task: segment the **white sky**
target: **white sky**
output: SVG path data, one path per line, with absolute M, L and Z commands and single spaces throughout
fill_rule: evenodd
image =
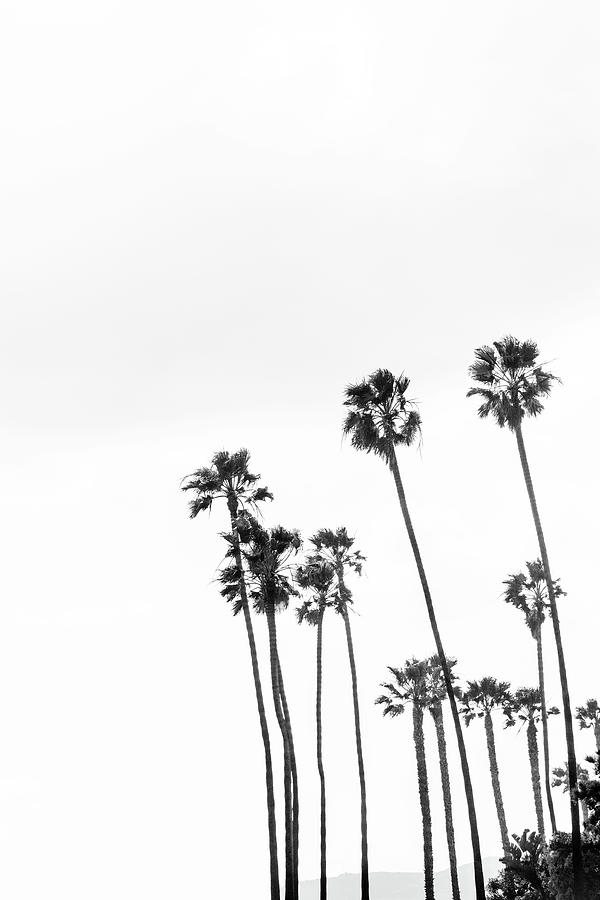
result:
M 563 579 L 562 619 L 574 704 L 600 692 L 591 639 L 600 622 L 593 568 L 597 553 L 597 348 L 600 228 L 598 7 L 590 3 L 220 2 L 4 2 L 0 32 L 2 245 L 3 549 L 0 637 L 0 893 L 11 900 L 60 896 L 62 900 L 265 897 L 267 868 L 262 753 L 242 620 L 232 620 L 212 581 L 222 551 L 215 533 L 226 525 L 222 510 L 190 523 L 178 480 L 220 449 L 246 445 L 276 498 L 266 521 L 298 527 L 308 535 L 322 525 L 346 524 L 368 558 L 353 621 L 362 700 L 372 869 L 416 870 L 422 861 L 410 717 L 389 723 L 372 704 L 387 665 L 433 650 L 422 600 L 389 475 L 382 464 L 341 444 L 342 388 L 380 365 L 409 373 L 425 419 L 423 453 L 404 452 L 400 460 L 447 647 L 466 678 L 494 674 L 518 685 L 535 682 L 534 644 L 516 614 L 499 600 L 502 578 L 538 553 L 513 438 L 476 418 L 465 375 L 474 347 L 509 332 L 535 337 L 563 383 L 526 435 L 555 575 Z M 325 747 L 329 797 L 330 872 L 357 871 L 359 863 L 358 800 L 347 666 L 341 622 L 326 622 Z M 317 779 L 313 756 L 313 632 L 296 628 L 290 614 L 279 626 L 302 778 L 302 877 L 317 876 Z M 524 735 L 511 732 L 497 737 L 511 831 L 533 824 Z M 497 855 L 499 845 L 481 727 L 467 731 L 485 855 Z M 434 808 L 436 868 L 447 867 L 435 753 L 430 764 Z M 469 841 L 451 733 L 459 862 L 469 861 Z M 547 642 L 550 701 L 559 702 L 555 655 Z M 561 724 L 552 723 L 552 763 L 564 761 Z M 581 754 L 593 749 L 589 731 L 577 736 Z M 559 820 L 567 825 L 567 802 L 557 793 Z M 265 627 L 256 627 L 265 662 Z

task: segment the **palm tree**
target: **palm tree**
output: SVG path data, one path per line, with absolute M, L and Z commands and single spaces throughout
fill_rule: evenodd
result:
M 596 743 L 597 753 L 600 754 L 600 708 L 597 700 L 593 699 L 589 699 L 585 706 L 578 707 L 576 711 L 576 717 L 581 729 L 593 727 Z
M 434 723 L 438 748 L 443 799 L 452 891 L 452 900 L 460 900 L 460 891 L 456 853 L 451 791 L 443 713 L 443 701 L 447 696 L 447 692 L 442 668 L 438 656 L 431 656 L 428 661 L 428 680 L 429 710 Z M 448 658 L 448 663 L 451 669 L 455 666 L 457 660 Z
M 266 531 L 255 519 L 251 519 L 249 533 L 242 548 L 242 553 L 247 564 L 249 596 L 253 600 L 255 611 L 266 616 L 268 626 L 272 692 L 276 716 L 282 737 L 284 760 L 284 789 L 286 816 L 285 843 L 286 872 L 285 885 L 285 900 L 298 900 L 298 874 L 296 852 L 297 845 L 296 838 L 298 825 L 297 781 L 292 798 L 293 758 L 293 738 L 285 694 L 277 643 L 276 622 L 276 613 L 287 608 L 290 598 L 299 594 L 292 582 L 293 575 L 291 560 L 301 546 L 301 540 L 297 531 L 291 531 L 280 526 Z
M 522 423 L 525 416 L 536 416 L 543 411 L 543 400 L 550 394 L 553 383 L 557 378 L 537 363 L 539 352 L 535 342 L 528 340 L 522 342 L 511 336 L 506 336 L 491 347 L 483 346 L 475 351 L 476 361 L 469 367 L 469 373 L 478 385 L 468 392 L 468 396 L 476 395 L 484 399 L 477 412 L 482 419 L 491 414 L 501 428 L 506 426 L 515 433 L 519 455 L 536 531 L 547 587 L 559 664 L 569 772 L 574 886 L 574 900 L 583 900 L 584 877 L 578 802 L 575 794 L 577 783 L 577 769 L 569 689 L 556 598 L 546 546 L 523 438 Z
M 296 581 L 301 588 L 310 591 L 311 595 L 297 610 L 298 623 L 306 622 L 317 627 L 316 674 L 316 731 L 317 741 L 316 745 L 317 765 L 320 782 L 321 801 L 320 822 L 320 900 L 327 900 L 326 829 L 326 801 L 325 776 L 322 753 L 322 638 L 324 613 L 332 604 L 337 595 L 335 584 L 335 569 L 330 563 L 315 557 L 309 557 L 305 565 L 297 568 Z
M 461 709 L 467 726 L 476 718 L 483 718 L 485 729 L 491 779 L 504 854 L 508 856 L 510 849 L 510 843 L 501 789 L 492 714 L 495 710 L 504 708 L 510 700 L 509 683 L 487 676 L 478 681 L 468 681 L 466 690 L 460 691 Z
M 344 581 L 347 571 L 353 571 L 360 575 L 365 558 L 358 550 L 352 550 L 354 539 L 349 536 L 346 527 L 340 527 L 335 531 L 328 529 L 320 529 L 311 539 L 315 557 L 331 564 L 336 572 L 337 584 L 337 595 L 334 602 L 334 608 L 344 622 L 351 678 L 354 713 L 356 747 L 361 803 L 360 809 L 361 835 L 361 900 L 369 900 L 369 877 L 366 786 L 362 745 L 356 664 L 348 608 L 352 602 L 352 593 Z
M 475 806 L 468 762 L 457 706 L 452 687 L 451 673 L 443 648 L 431 595 L 419 547 L 410 516 L 396 456 L 396 445 L 409 446 L 420 436 L 421 418 L 415 404 L 405 396 L 410 380 L 403 375 L 397 378 L 387 369 L 378 369 L 368 379 L 347 388 L 344 403 L 349 409 L 343 428 L 344 434 L 351 436 L 352 447 L 380 456 L 389 467 L 393 476 L 404 521 L 417 567 L 437 651 L 444 674 L 459 751 L 469 817 L 473 853 L 474 873 L 477 900 L 485 900 L 485 887 Z
M 527 574 L 520 572 L 509 577 L 504 583 L 506 587 L 504 594 L 504 600 L 520 610 L 524 615 L 526 624 L 536 642 L 539 686 L 541 709 L 543 740 L 545 789 L 552 832 L 555 833 L 557 829 L 550 780 L 550 771 L 549 748 L 542 639 L 542 628 L 547 612 L 550 608 L 548 597 L 546 578 L 542 562 L 538 560 L 526 562 Z M 564 595 L 558 580 L 554 580 L 554 596 Z
M 567 764 L 563 767 L 559 767 L 553 768 L 554 780 L 551 782 L 553 787 L 563 786 L 563 794 L 569 790 L 569 784 Z M 587 784 L 590 780 L 589 771 L 579 764 L 577 764 L 577 772 L 578 784 Z M 581 805 L 583 822 L 586 827 L 589 819 L 589 811 L 586 800 L 578 793 L 578 798 Z
M 526 731 L 533 793 L 537 822 L 537 832 L 544 841 L 545 839 L 545 830 L 542 797 L 540 776 L 537 731 L 538 722 L 543 721 L 544 714 L 549 715 L 559 714 L 559 710 L 555 706 L 546 711 L 542 706 L 542 696 L 540 690 L 536 688 L 519 688 L 504 706 L 504 713 L 506 717 L 506 727 L 513 727 L 519 722 L 527 727 Z
M 233 614 L 243 613 L 249 646 L 253 678 L 265 759 L 268 831 L 270 862 L 270 900 L 279 900 L 280 895 L 273 772 L 269 733 L 255 641 L 240 547 L 239 530 L 238 525 L 245 525 L 244 513 L 249 510 L 255 510 L 259 502 L 272 499 L 272 495 L 266 488 L 257 486 L 260 476 L 249 472 L 250 455 L 246 449 L 231 453 L 222 451 L 215 454 L 209 466 L 201 468 L 185 478 L 181 489 L 193 491 L 194 495 L 190 503 L 190 517 L 194 518 L 202 511 L 210 511 L 213 502 L 218 499 L 225 500 L 229 513 L 231 530 L 227 538 L 233 553 L 233 564 L 221 573 L 224 597 L 232 602 Z
M 428 661 L 420 661 L 414 658 L 407 661 L 402 669 L 388 667 L 394 678 L 393 682 L 381 684 L 386 693 L 378 697 L 375 702 L 383 705 L 383 714 L 394 718 L 403 713 L 407 703 L 412 704 L 413 720 L 413 734 L 416 756 L 419 796 L 421 809 L 423 834 L 425 900 L 434 900 L 434 887 L 432 826 L 423 724 L 424 713 L 431 701 L 428 682 L 429 670 Z

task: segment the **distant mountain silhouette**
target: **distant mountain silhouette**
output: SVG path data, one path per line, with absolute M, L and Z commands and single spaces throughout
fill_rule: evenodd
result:
M 424 900 L 423 876 L 421 872 L 409 873 L 374 872 L 370 874 L 371 900 Z M 328 878 L 328 900 L 360 900 L 360 876 L 356 874 L 345 874 Z M 475 891 L 471 864 L 459 866 L 459 878 L 462 900 L 475 900 Z M 452 896 L 449 870 L 447 869 L 435 874 L 435 892 L 436 900 L 451 900 Z M 319 900 L 319 880 L 314 880 L 301 882 L 299 895 L 301 900 Z M 498 872 L 501 866 L 497 858 L 490 857 L 483 860 L 484 871 L 486 881 Z

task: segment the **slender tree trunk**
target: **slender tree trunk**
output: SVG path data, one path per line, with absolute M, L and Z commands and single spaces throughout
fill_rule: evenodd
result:
M 293 835 L 291 781 L 290 775 L 291 771 L 290 746 L 286 724 L 281 701 L 275 615 L 275 611 L 272 603 L 267 603 L 266 610 L 269 638 L 272 689 L 275 711 L 282 737 L 284 760 L 284 790 L 285 812 L 285 859 L 286 863 L 285 882 L 285 900 L 295 900 L 294 894 Z
M 294 895 L 293 837 L 293 807 L 292 784 L 291 754 L 284 751 L 283 767 L 284 789 L 285 842 L 286 875 L 285 880 L 285 900 L 295 900 Z M 280 691 L 278 687 L 278 709 L 277 718 L 284 718 Z M 288 741 L 288 752 L 289 750 L 289 739 Z
M 532 717 L 530 716 L 527 728 L 527 740 L 534 800 L 537 822 L 538 833 L 545 841 L 545 833 L 543 809 L 539 762 L 539 753 L 536 726 Z
M 584 826 L 587 826 L 589 819 L 589 809 L 586 801 L 582 799 L 581 802 L 582 814 Z
M 576 795 L 577 785 L 577 768 L 570 697 L 557 605 L 546 546 L 533 486 L 520 423 L 518 423 L 515 430 L 519 454 L 535 526 L 541 558 L 543 563 L 551 609 L 551 616 L 557 649 L 561 686 L 566 738 L 571 816 L 574 887 L 574 900 L 583 900 L 584 876 L 578 800 Z
M 461 900 L 459 884 L 454 831 L 451 791 L 443 715 L 443 709 L 441 702 L 429 708 L 435 725 L 439 759 L 445 818 L 446 831 L 449 859 L 451 882 L 453 900 Z
M 288 736 L 290 755 L 290 770 L 292 794 L 292 838 L 293 868 L 294 900 L 298 900 L 298 864 L 299 842 L 299 799 L 297 767 L 295 753 L 291 720 L 285 692 L 282 672 L 279 657 L 278 658 L 278 665 L 279 687 L 283 713 Z
M 485 729 L 491 778 L 494 798 L 500 830 L 502 847 L 505 855 L 508 855 L 510 850 L 510 843 L 506 820 L 500 783 L 492 718 L 490 712 L 486 710 L 484 718 Z
M 320 900 L 327 900 L 327 877 L 326 854 L 326 803 L 325 780 L 322 752 L 322 635 L 324 611 L 321 609 L 317 626 L 317 656 L 316 665 L 317 669 L 316 692 L 316 723 L 317 745 L 317 763 L 320 781 Z
M 280 900 L 275 802 L 273 771 L 270 741 L 253 627 L 249 606 L 245 582 L 242 574 L 240 582 L 240 593 L 250 652 L 255 691 L 264 750 L 265 759 L 268 825 L 270 864 L 270 894 L 271 900 Z M 235 561 L 238 568 L 243 573 L 242 560 L 237 529 L 235 522 L 238 510 L 234 507 L 230 509 L 234 555 Z
M 547 709 L 545 695 L 545 683 L 541 628 L 539 626 L 536 636 L 539 688 L 541 700 L 544 764 L 544 774 L 545 790 L 552 833 L 556 833 L 557 828 L 551 788 L 549 751 L 548 722 Z
M 594 732 L 596 744 L 597 752 L 600 758 L 600 720 L 596 720 L 594 724 Z
M 356 745 L 361 801 L 361 900 L 369 900 L 370 893 L 369 882 L 366 790 L 362 745 L 356 669 L 351 630 L 346 604 L 341 603 L 341 612 L 345 627 L 351 676 L 354 712 Z M 338 570 L 338 575 L 342 596 L 344 592 L 343 576 Z
M 415 744 L 420 805 L 421 809 L 423 833 L 424 877 L 425 895 L 425 900 L 434 900 L 433 848 L 432 841 L 432 827 L 424 737 L 423 724 L 423 709 L 413 702 L 413 735 Z
M 469 817 L 476 893 L 477 900 L 485 900 L 485 886 L 476 813 L 469 767 L 463 735 L 449 668 L 439 632 L 432 599 L 419 548 L 411 520 L 396 458 L 395 450 L 392 446 L 389 463 L 394 479 L 405 524 L 413 552 L 425 600 L 437 651 L 442 667 L 458 745 Z

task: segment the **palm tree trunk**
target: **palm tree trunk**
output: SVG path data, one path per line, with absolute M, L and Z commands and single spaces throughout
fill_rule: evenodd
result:
M 539 761 L 539 754 L 536 728 L 534 720 L 530 716 L 527 729 L 527 738 L 531 775 L 538 830 L 538 834 L 545 840 L 545 831 L 541 787 Z
M 496 808 L 500 831 L 502 847 L 505 855 L 508 855 L 510 850 L 510 844 L 501 790 L 500 783 L 492 718 L 490 712 L 486 710 L 484 720 L 490 770 L 493 792 Z
M 432 841 L 432 827 L 424 737 L 423 724 L 423 709 L 417 704 L 413 702 L 413 735 L 415 744 L 420 805 L 421 809 L 423 834 L 424 876 L 425 894 L 425 900 L 434 900 L 433 850 Z
M 395 450 L 392 445 L 391 449 L 389 463 L 394 479 L 405 524 L 413 552 L 425 600 L 437 651 L 442 667 L 456 735 L 461 763 L 470 826 L 476 895 L 477 900 L 485 900 L 485 886 L 476 813 L 469 767 L 463 735 L 449 668 L 441 640 L 432 599 L 415 533 L 412 524 L 396 458 Z
M 268 627 L 271 669 L 271 677 L 273 698 L 276 715 L 282 737 L 284 760 L 284 791 L 285 813 L 285 859 L 286 863 L 285 882 L 285 900 L 295 900 L 294 894 L 293 837 L 292 812 L 291 780 L 290 776 L 291 770 L 290 748 L 287 728 L 282 707 L 279 678 L 279 670 L 277 644 L 275 616 L 275 611 L 272 603 L 266 603 L 266 614 Z
M 294 900 L 293 832 L 293 808 L 292 785 L 291 754 L 284 751 L 283 769 L 284 787 L 285 844 L 286 871 L 285 886 L 285 900 Z M 278 717 L 284 718 L 280 691 L 278 697 Z
M 544 764 L 544 773 L 545 789 L 552 833 L 556 833 L 557 828 L 551 788 L 550 770 L 548 727 L 548 720 L 545 693 L 545 683 L 542 642 L 541 627 L 537 631 L 536 637 L 539 687 L 541 702 L 542 721 Z
M 325 780 L 322 752 L 322 635 L 324 610 L 321 609 L 317 625 L 317 658 L 316 663 L 317 671 L 316 694 L 316 723 L 317 745 L 317 763 L 320 781 L 320 900 L 327 900 L 327 877 L 326 854 L 326 803 Z
M 460 900 L 460 889 L 459 885 L 453 819 L 451 791 L 443 715 L 443 709 L 441 702 L 429 707 L 435 726 L 439 759 L 445 816 L 445 820 L 450 870 L 452 893 L 453 900 Z
M 515 427 L 515 431 L 520 459 L 537 535 L 540 553 L 543 563 L 551 609 L 551 615 L 557 650 L 561 685 L 566 738 L 572 834 L 572 846 L 574 889 L 574 900 L 583 900 L 584 876 L 578 801 L 576 796 L 577 782 L 577 771 L 571 707 L 567 675 L 555 594 L 544 536 L 538 510 L 523 438 L 520 421 Z
M 581 802 L 582 814 L 584 826 L 587 826 L 589 819 L 589 808 L 585 800 L 582 799 Z
M 273 771 L 269 734 L 255 640 L 244 577 L 240 581 L 240 593 L 250 652 L 255 691 L 262 737 L 264 747 L 266 778 L 267 808 L 270 864 L 270 894 L 271 900 L 280 900 L 276 820 Z M 234 555 L 237 568 L 243 573 L 242 560 L 238 534 L 235 522 L 237 515 L 237 509 L 230 509 Z
M 280 662 L 278 656 L 278 665 L 279 687 L 283 714 L 287 730 L 290 755 L 290 770 L 292 794 L 292 838 L 293 870 L 294 900 L 298 900 L 298 864 L 299 842 L 299 803 L 298 778 L 291 720 L 285 692 L 284 684 Z
M 360 718 L 357 683 L 357 677 L 351 630 L 346 604 L 341 603 L 341 612 L 345 627 L 352 684 L 356 744 L 361 803 L 361 900 L 369 900 L 370 893 L 369 882 L 366 791 L 360 722 Z M 338 571 L 342 596 L 344 595 L 343 575 Z

